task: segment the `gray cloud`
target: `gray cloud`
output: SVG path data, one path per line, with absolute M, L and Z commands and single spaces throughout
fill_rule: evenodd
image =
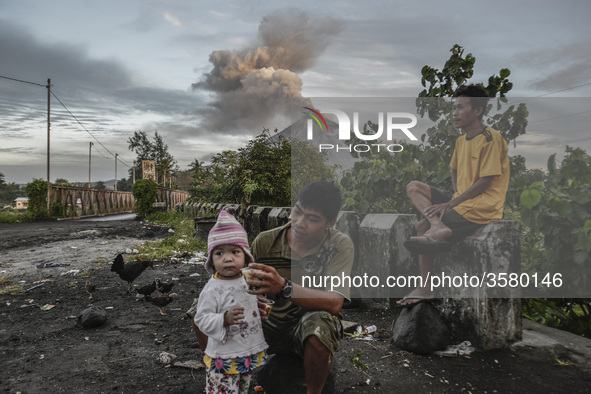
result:
M 591 41 L 579 41 L 558 48 L 547 47 L 543 49 L 534 51 L 530 51 L 519 57 L 520 63 L 529 66 L 536 66 L 545 69 L 544 76 L 533 80 L 532 88 L 543 91 L 553 91 L 571 87 L 588 82 L 591 78 L 591 69 L 588 67 L 591 62 Z
M 45 43 L 17 24 L 0 19 L 0 50 L 3 54 L 0 75 L 42 84 L 51 76 L 52 91 L 88 130 L 100 140 L 110 151 L 119 153 L 122 159 L 131 161 L 134 155 L 127 148 L 127 139 L 133 130 L 158 131 L 167 142 L 201 135 L 192 109 L 206 105 L 201 95 L 189 91 L 133 86 L 133 73 L 116 61 L 95 59 L 91 58 L 83 47 L 60 43 Z M 47 92 L 44 87 L 0 79 L 0 138 L 6 142 L 13 141 L 14 146 L 6 151 L 21 158 L 29 157 L 29 165 L 43 166 L 46 142 Z M 56 160 L 68 158 L 73 163 L 87 163 L 88 141 L 95 142 L 96 163 L 111 163 L 113 159 L 72 117 L 52 94 L 51 99 L 51 123 L 52 155 Z M 62 175 L 57 173 L 67 167 L 54 163 L 57 176 L 72 178 L 70 170 Z M 171 122 L 160 124 L 156 119 L 175 118 Z M 82 154 L 70 155 L 67 150 L 74 148 Z M 22 146 L 32 143 L 32 138 L 36 147 L 27 149 Z M 185 146 L 178 144 L 178 151 L 186 153 Z
M 300 11 L 284 10 L 264 17 L 259 27 L 258 39 L 254 45 L 244 50 L 221 50 L 212 52 L 209 59 L 213 66 L 210 72 L 204 74 L 200 81 L 192 85 L 193 89 L 213 92 L 215 96 L 214 101 L 206 108 L 196 112 L 206 118 L 203 125 L 207 130 L 251 130 L 261 125 L 265 125 L 277 115 L 287 116 L 290 112 L 290 105 L 309 105 L 310 101 L 301 96 L 302 79 L 297 74 L 313 66 L 329 44 L 331 38 L 339 33 L 342 29 L 340 22 L 331 18 L 315 19 Z
M 19 26 L 7 20 L 0 20 L 0 53 L 11 55 L 2 57 L 2 73 L 6 73 L 16 78 L 27 79 L 44 85 L 49 77 L 53 82 L 71 86 L 82 87 L 91 87 L 95 89 L 118 89 L 129 86 L 131 82 L 130 74 L 119 62 L 90 59 L 83 47 L 64 43 L 56 43 L 50 44 L 44 43 L 32 36 L 25 30 Z

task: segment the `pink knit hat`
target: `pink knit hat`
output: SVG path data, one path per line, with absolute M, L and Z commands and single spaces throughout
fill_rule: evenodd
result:
M 235 218 L 235 217 L 223 209 L 219 214 L 217 221 L 213 228 L 210 231 L 208 237 L 208 257 L 205 266 L 206 270 L 211 274 L 215 274 L 215 269 L 213 265 L 212 252 L 215 247 L 223 245 L 235 245 L 240 246 L 252 263 L 254 260 L 249 247 L 247 233 Z M 247 260 L 245 264 L 249 264 Z

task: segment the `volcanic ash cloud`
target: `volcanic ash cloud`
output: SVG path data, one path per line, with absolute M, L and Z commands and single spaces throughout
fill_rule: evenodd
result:
M 291 104 L 306 106 L 311 104 L 310 100 L 301 96 L 302 81 L 298 74 L 312 67 L 320 55 L 325 51 L 332 37 L 341 31 L 341 23 L 331 18 L 318 19 L 309 17 L 306 13 L 292 10 L 289 14 L 285 12 L 278 12 L 264 17 L 259 27 L 258 38 L 254 46 L 241 51 L 235 50 L 221 50 L 212 52 L 209 59 L 213 66 L 210 72 L 203 74 L 201 81 L 191 85 L 194 90 L 206 90 L 215 93 L 214 100 L 207 109 L 198 111 L 205 118 L 203 126 L 210 130 L 217 131 L 246 129 L 252 131 L 262 125 L 267 125 L 274 116 L 289 116 Z

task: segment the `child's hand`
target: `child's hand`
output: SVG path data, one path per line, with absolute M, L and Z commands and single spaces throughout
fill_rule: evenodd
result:
M 244 308 L 239 306 L 235 306 L 224 313 L 224 324 L 227 326 L 241 323 L 244 318 Z

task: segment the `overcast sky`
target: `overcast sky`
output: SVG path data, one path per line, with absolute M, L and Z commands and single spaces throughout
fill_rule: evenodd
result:
M 283 1 L 95 0 L 0 0 L 0 113 L 0 171 L 8 182 L 24 183 L 47 175 L 47 90 L 43 87 L 51 77 L 51 180 L 88 181 L 89 142 L 94 142 L 92 157 L 92 181 L 114 179 L 114 153 L 119 154 L 118 178 L 124 177 L 136 154 L 128 150 L 127 139 L 137 130 L 161 134 L 182 170 L 195 159 L 203 160 L 224 149 L 237 149 L 265 127 L 282 129 L 290 123 L 283 105 L 288 102 L 307 103 L 315 97 L 415 97 L 422 89 L 419 72 L 425 64 L 441 68 L 454 44 L 459 44 L 476 57 L 475 74 L 471 82 L 482 82 L 502 68 L 510 68 L 513 87 L 511 98 L 552 98 L 550 108 L 563 107 L 558 113 L 537 113 L 526 135 L 517 139 L 517 149 L 511 148 L 510 154 L 525 154 L 529 166 L 543 166 L 551 153 L 561 156 L 566 145 L 579 146 L 591 152 L 590 114 L 591 80 L 591 29 L 588 20 L 591 10 L 589 1 L 470 1 L 464 0 L 442 1 Z M 64 108 L 57 98 L 72 112 L 81 125 Z M 575 97 L 577 105 L 566 99 Z

